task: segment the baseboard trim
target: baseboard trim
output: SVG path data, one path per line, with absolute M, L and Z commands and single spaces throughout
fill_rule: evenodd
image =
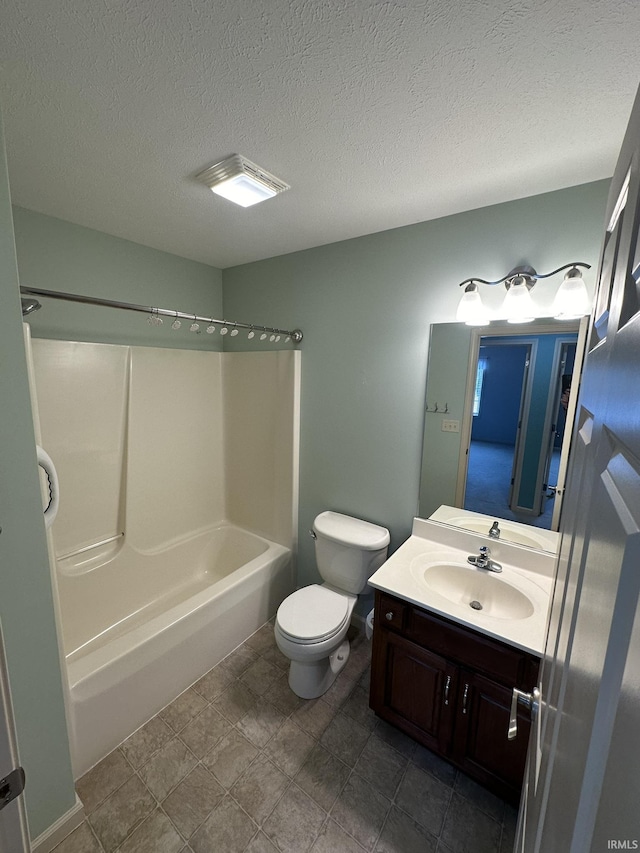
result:
M 76 800 L 74 806 L 35 839 L 32 843 L 31 849 L 33 853 L 49 853 L 65 838 L 82 823 L 84 816 L 84 806 L 76 794 Z

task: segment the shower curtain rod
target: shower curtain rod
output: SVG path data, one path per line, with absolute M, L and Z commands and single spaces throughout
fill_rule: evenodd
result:
M 257 331 L 287 335 L 297 344 L 301 342 L 303 334 L 299 328 L 292 331 L 252 324 L 217 319 L 174 310 L 104 299 L 57 291 L 21 286 L 20 291 L 22 295 L 38 296 L 80 303 L 140 312 L 155 316 L 164 316 L 176 319 L 181 319 L 210 324 L 215 324 Z

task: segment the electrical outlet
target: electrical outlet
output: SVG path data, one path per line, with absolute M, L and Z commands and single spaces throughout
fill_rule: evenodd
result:
M 443 419 L 441 423 L 441 430 L 445 432 L 452 432 L 459 433 L 460 429 L 460 424 L 459 420 L 453 420 Z

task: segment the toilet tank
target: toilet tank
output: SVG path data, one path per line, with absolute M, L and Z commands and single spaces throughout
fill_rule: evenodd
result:
M 333 587 L 352 594 L 358 594 L 364 589 L 370 576 L 379 568 L 386 559 L 390 535 L 386 528 L 332 511 L 325 511 L 317 516 L 313 525 L 317 566 L 322 578 Z

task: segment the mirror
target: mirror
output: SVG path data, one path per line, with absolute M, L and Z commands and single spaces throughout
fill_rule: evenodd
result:
M 527 546 L 555 551 L 558 526 L 575 408 L 586 335 L 587 317 L 580 321 L 562 323 L 548 318 L 514 326 L 503 321 L 483 327 L 470 327 L 460 323 L 437 324 L 431 327 L 425 411 L 424 438 L 418 516 L 429 519 L 442 507 L 433 520 L 487 533 L 494 520 L 505 520 L 500 535 Z

